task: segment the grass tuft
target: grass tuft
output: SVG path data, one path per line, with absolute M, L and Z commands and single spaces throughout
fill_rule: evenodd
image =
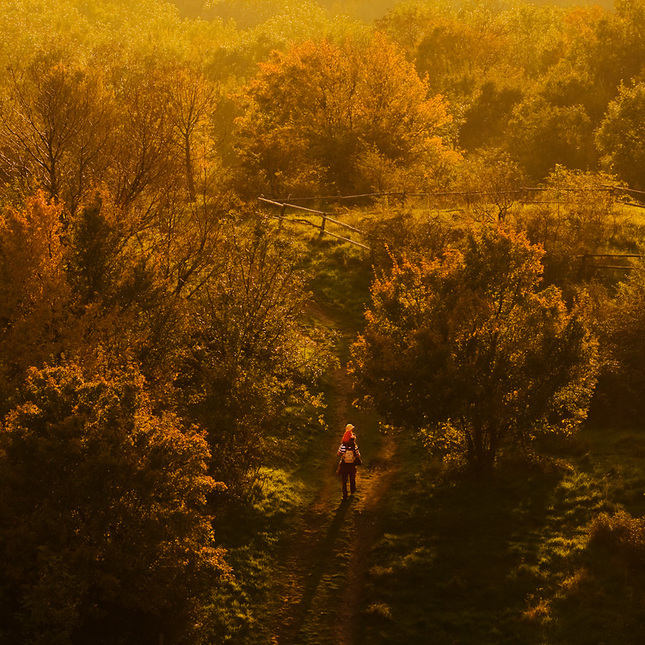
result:
M 541 598 L 524 612 L 523 616 L 526 621 L 530 623 L 535 623 L 544 624 L 553 619 L 552 618 L 551 611 L 549 602 L 543 598 Z
M 375 619 L 391 621 L 392 619 L 392 615 L 390 607 L 384 603 L 373 603 L 366 609 L 366 613 L 370 618 Z

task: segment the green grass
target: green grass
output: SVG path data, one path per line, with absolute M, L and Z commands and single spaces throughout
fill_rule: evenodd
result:
M 557 455 L 548 468 L 509 463 L 485 478 L 441 477 L 439 468 L 425 469 L 411 444 L 402 446 L 401 468 L 383 512 L 384 534 L 372 551 L 369 581 L 363 604 L 361 643 L 414 644 L 540 644 L 639 643 L 645 640 L 645 583 L 640 582 L 642 572 L 601 547 L 589 544 L 589 527 L 599 514 L 623 508 L 638 516 L 644 508 L 645 470 L 645 436 L 635 433 L 614 433 L 586 431 L 568 453 Z M 645 544 L 639 544 L 640 553 L 645 556 Z
M 621 509 L 638 518 L 645 512 L 645 433 L 588 428 L 571 444 L 552 445 L 550 459 L 532 466 L 522 463 L 506 464 L 488 478 L 444 477 L 440 467 L 421 458 L 421 449 L 406 441 L 399 453 L 400 470 L 380 511 L 381 537 L 371 552 L 367 583 L 363 593 L 358 643 L 375 644 L 503 644 L 550 645 L 625 644 L 645 642 L 645 584 L 640 583 L 643 571 L 624 555 L 628 551 L 616 544 L 596 544 L 590 541 L 590 531 L 598 517 Z M 309 258 L 316 275 L 312 285 L 317 300 L 343 325 L 346 337 L 360 328 L 370 275 L 356 270 L 355 250 L 323 240 Z M 375 454 L 377 447 L 360 440 L 364 454 Z
M 369 290 L 372 274 L 371 256 L 370 251 L 330 236 L 320 236 L 318 231 L 310 226 L 295 222 L 284 223 L 281 235 L 297 248 L 301 249 L 303 258 L 301 267 L 310 277 L 309 287 L 312 291 L 315 303 L 324 312 L 329 315 L 325 323 L 335 330 L 355 333 L 362 328 L 364 309 L 369 296 Z M 361 222 L 357 213 L 347 213 L 343 215 L 334 215 L 335 219 L 360 228 Z M 337 234 L 346 235 L 358 242 L 366 243 L 361 234 L 343 232 L 344 230 L 329 224 L 329 230 Z M 319 218 L 314 216 L 307 218 L 314 224 L 319 225 Z
M 303 432 L 309 439 L 297 444 L 298 464 L 285 457 L 283 463 L 261 469 L 253 492 L 233 505 L 229 504 L 216 516 L 215 533 L 218 544 L 227 549 L 226 561 L 232 568 L 233 575 L 223 581 L 213 594 L 202 634 L 204 644 L 231 643 L 238 645 L 257 645 L 270 643 L 275 626 L 271 621 L 276 614 L 276 607 L 279 603 L 277 591 L 285 555 L 285 547 L 301 529 L 302 513 L 317 495 L 323 474 L 320 465 L 322 449 L 329 442 L 324 428 L 314 418 Z

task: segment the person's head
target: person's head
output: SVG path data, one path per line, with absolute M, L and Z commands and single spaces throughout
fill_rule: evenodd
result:
M 347 444 L 351 439 L 356 437 L 355 436 L 353 431 L 355 427 L 351 424 L 347 424 L 345 430 L 342 441 Z

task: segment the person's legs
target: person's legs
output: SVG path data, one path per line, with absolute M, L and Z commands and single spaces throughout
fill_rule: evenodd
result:
M 350 491 L 352 494 L 356 492 L 356 472 L 354 471 L 349 474 L 350 486 Z
M 343 499 L 347 499 L 348 496 L 347 485 L 349 473 L 344 470 L 343 469 L 341 473 L 342 477 L 342 489 Z

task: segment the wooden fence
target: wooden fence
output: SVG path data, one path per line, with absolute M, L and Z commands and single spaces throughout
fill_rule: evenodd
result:
M 403 205 L 412 199 L 420 199 L 425 201 L 428 207 L 449 201 L 454 208 L 456 200 L 468 205 L 483 200 L 506 198 L 519 203 L 543 204 L 548 203 L 562 203 L 563 199 L 551 200 L 539 199 L 540 194 L 554 191 L 563 195 L 567 193 L 580 191 L 574 188 L 548 189 L 541 187 L 522 187 L 514 190 L 492 192 L 488 191 L 441 191 L 430 193 L 384 192 L 349 195 L 336 195 L 289 198 L 287 202 L 259 197 L 258 201 L 262 205 L 278 208 L 280 213 L 271 215 L 282 222 L 298 222 L 318 229 L 321 237 L 327 235 L 365 249 L 370 250 L 366 244 L 329 230 L 329 224 L 363 235 L 364 231 L 339 221 L 331 216 L 329 211 L 306 207 L 294 202 L 322 204 L 357 204 L 362 201 L 393 200 Z M 583 272 L 598 269 L 632 270 L 634 266 L 630 264 L 617 264 L 622 259 L 628 260 L 644 257 L 636 254 L 587 254 L 577 257 L 581 260 Z M 617 202 L 624 202 L 639 208 L 645 208 L 645 192 L 618 186 L 609 185 L 585 190 L 591 193 L 608 193 L 614 196 Z M 287 217 L 287 212 L 320 217 L 320 224 L 303 217 Z
M 423 200 L 429 204 L 439 201 L 451 200 L 452 202 L 461 201 L 468 204 L 485 199 L 498 198 L 504 198 L 511 199 L 519 203 L 557 203 L 561 200 L 540 200 L 536 199 L 540 194 L 557 192 L 563 194 L 582 191 L 580 189 L 564 187 L 560 188 L 548 188 L 547 187 L 520 187 L 510 190 L 488 191 L 452 191 L 414 192 L 398 191 L 365 193 L 348 195 L 324 195 L 300 197 L 289 197 L 287 205 L 292 208 L 305 208 L 297 205 L 305 203 L 330 204 L 364 203 L 368 201 L 384 200 L 404 204 L 412 200 Z M 645 208 L 645 192 L 621 186 L 607 185 L 588 189 L 581 192 L 600 193 L 608 193 L 614 195 L 618 201 L 630 198 L 630 205 Z M 287 202 L 267 200 L 261 196 L 260 200 L 280 205 Z
M 369 250 L 368 246 L 362 243 L 352 239 L 330 231 L 327 227 L 329 223 L 362 235 L 366 233 L 352 226 L 332 218 L 328 212 L 304 207 L 286 202 L 272 200 L 259 196 L 258 201 L 263 204 L 279 207 L 280 211 L 279 215 L 272 215 L 281 222 L 296 222 L 308 225 L 318 229 L 321 236 L 326 235 L 336 238 L 367 250 Z M 287 208 L 300 213 L 318 216 L 321 218 L 319 225 L 308 219 L 293 217 L 286 217 Z
M 640 259 L 644 256 L 640 254 L 596 254 L 586 253 L 575 257 L 581 261 L 581 270 L 584 276 L 588 276 L 593 270 L 600 269 L 630 271 L 636 268 L 633 264 L 618 264 L 617 262 L 624 260 Z M 598 263 L 598 258 L 601 263 Z

